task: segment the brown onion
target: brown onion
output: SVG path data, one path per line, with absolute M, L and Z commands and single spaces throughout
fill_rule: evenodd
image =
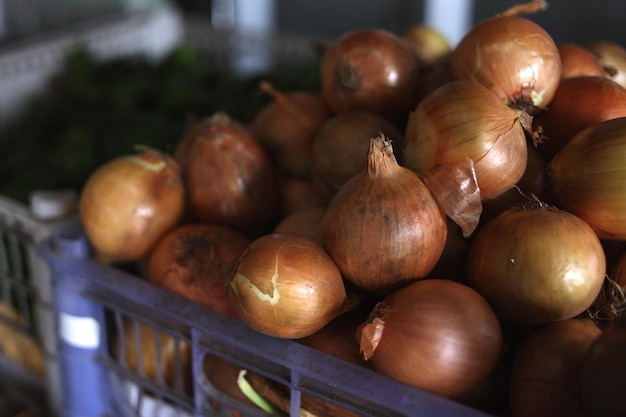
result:
M 486 298 L 500 318 L 517 323 L 540 324 L 572 318 L 585 311 L 592 304 L 599 293 L 604 281 L 606 261 L 602 246 L 597 236 L 588 224 L 571 213 L 547 205 L 538 205 L 531 207 L 510 208 L 494 218 L 481 228 L 473 242 L 468 261 L 468 283 Z
M 382 136 L 370 140 L 367 169 L 356 175 L 341 187 L 330 202 L 322 218 L 322 234 L 324 245 L 346 279 L 362 289 L 383 293 L 415 280 L 423 278 L 434 266 L 441 255 L 445 245 L 447 230 L 445 217 L 435 200 L 419 177 L 410 169 L 399 166 L 394 156 L 391 143 Z
M 245 127 L 224 113 L 217 113 L 192 125 L 185 133 L 177 145 L 175 156 L 183 168 L 183 176 L 188 189 L 188 199 L 190 208 L 195 219 L 201 222 L 226 225 L 251 236 L 256 236 L 271 227 L 278 214 L 279 200 L 279 186 L 274 166 L 265 151 Z
M 447 236 L 445 245 L 441 256 L 431 271 L 427 274 L 426 278 L 439 278 L 444 277 L 451 280 L 463 283 L 467 283 L 467 271 L 466 273 L 467 261 L 471 246 L 471 239 L 464 236 L 461 228 L 450 218 L 446 216 L 447 228 Z
M 582 406 L 581 377 L 583 362 L 589 348 L 602 332 L 591 320 L 574 318 L 542 326 L 534 331 L 518 348 L 511 373 L 510 400 L 511 417 L 588 417 Z
M 588 127 L 612 119 L 626 116 L 626 89 L 607 77 L 577 77 L 561 81 L 553 99 L 548 109 L 537 115 L 533 121 L 536 129 L 541 129 L 545 138 L 538 144 L 538 148 L 549 162 L 560 149 L 578 133 Z M 584 96 L 584 100 L 579 99 Z
M 137 321 L 129 317 L 122 317 L 120 332 L 116 337 L 113 352 L 115 358 L 125 366 L 129 368 L 143 379 L 148 379 L 171 388 L 182 387 L 185 393 L 191 394 L 193 389 L 191 346 L 185 341 L 167 333 L 158 331 L 151 325 Z
M 276 337 L 296 339 L 308 336 L 316 332 L 337 316 L 353 307 L 347 296 L 340 271 L 322 247 L 312 239 L 301 235 L 286 233 L 272 233 L 260 237 L 251 243 L 245 251 L 235 259 L 226 275 L 229 282 L 228 293 L 238 314 L 243 321 L 256 331 Z
M 503 349 L 503 341 L 499 322 L 489 304 L 475 291 L 466 285 L 442 279 L 431 279 L 415 282 L 396 290 L 375 306 L 369 318 L 359 329 L 357 335 L 364 358 L 372 363 L 375 370 L 383 374 L 441 396 L 452 397 L 460 396 L 476 387 L 495 369 Z
M 299 211 L 312 209 L 313 208 L 323 207 L 327 204 L 312 180 L 303 179 L 292 177 L 283 177 L 279 181 L 281 200 L 280 218 L 284 218 Z
M 322 63 L 321 79 L 323 95 L 331 109 L 337 113 L 348 111 L 366 111 L 381 115 L 393 122 L 402 122 L 414 105 L 418 76 L 418 62 L 416 56 L 403 40 L 391 33 L 380 29 L 359 29 L 344 34 L 326 49 Z
M 612 79 L 626 89 L 626 50 L 621 44 L 611 41 L 602 39 L 589 42 L 584 45 L 587 48 L 596 56 L 603 66 L 611 79 Z
M 452 46 L 440 30 L 421 24 L 417 24 L 409 27 L 402 35 L 402 39 L 407 42 L 418 58 L 419 62 L 423 65 L 429 64 L 452 51 Z
M 404 165 L 426 176 L 433 167 L 444 165 L 458 165 L 468 158 L 473 160 L 481 199 L 486 200 L 497 196 L 513 186 L 523 175 L 527 161 L 527 150 L 525 130 L 529 125 L 531 119 L 529 115 L 520 110 L 513 109 L 503 103 L 483 85 L 469 81 L 457 81 L 443 85 L 423 99 L 414 111 L 410 114 L 403 143 L 402 153 Z
M 340 187 L 352 177 L 367 167 L 367 155 L 371 138 L 376 137 L 381 133 L 391 140 L 395 155 L 401 147 L 402 139 L 402 133 L 392 124 L 384 118 L 375 114 L 367 112 L 350 111 L 339 114 L 331 118 L 318 130 L 313 144 L 311 168 L 311 173 L 314 185 L 327 203 Z
M 554 94 L 561 76 L 561 62 L 559 52 L 553 39 L 541 26 L 523 17 L 500 15 L 478 23 L 465 35 L 454 50 L 452 58 L 452 68 L 456 79 L 475 81 L 485 86 L 491 91 L 505 104 L 534 114 L 548 105 Z
M 546 168 L 546 160 L 539 150 L 532 143 L 527 143 L 527 161 L 526 168 L 522 176 L 515 186 L 507 190 L 498 196 L 483 202 L 484 209 L 492 215 L 496 215 L 514 206 L 522 206 L 537 200 L 546 201 L 548 197 L 545 191 L 544 181 Z
M 80 219 L 86 234 L 95 249 L 97 258 L 103 262 L 134 261 L 146 256 L 162 236 L 177 225 L 183 214 L 185 198 L 185 188 L 178 165 L 170 156 L 150 150 L 131 155 L 121 156 L 106 163 L 90 175 L 81 193 L 79 205 Z
M 303 235 L 311 238 L 323 247 L 323 242 L 321 230 L 321 220 L 326 207 L 316 207 L 295 212 L 283 218 L 275 227 L 272 232 L 275 233 L 293 233 Z
M 563 147 L 552 160 L 547 170 L 547 174 L 550 190 L 555 196 L 555 201 L 563 208 L 573 213 L 588 223 L 603 240 L 626 240 L 626 175 L 626 117 L 620 117 L 591 126 L 578 134 Z
M 226 226 L 194 223 L 179 226 L 163 237 L 152 251 L 149 257 L 148 277 L 151 282 L 219 312 L 234 317 L 238 317 L 227 295 L 227 282 L 224 277 L 229 265 L 251 242 L 250 238 Z
M 251 127 L 253 136 L 263 145 L 273 159 L 277 167 L 286 175 L 301 178 L 310 178 L 311 149 L 316 132 L 320 127 L 332 114 L 322 95 L 316 92 L 299 91 L 283 92 L 276 89 L 268 82 L 261 82 L 260 88 L 272 96 L 273 100 L 260 110 L 254 119 Z
M 608 73 L 602 65 L 598 58 L 588 49 L 580 45 L 573 43 L 559 43 L 557 45 L 561 59 L 562 68 L 561 73 L 561 79 L 571 78 L 584 76 L 603 77 L 608 77 Z
M 584 359 L 582 369 L 582 395 L 584 407 L 590 417 L 618 417 L 623 416 L 626 409 L 626 395 L 624 395 L 624 376 L 626 372 L 626 315 L 622 320 L 614 323 L 606 329 L 593 343 Z

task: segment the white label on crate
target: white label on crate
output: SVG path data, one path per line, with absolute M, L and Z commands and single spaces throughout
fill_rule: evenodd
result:
M 94 349 L 99 347 L 100 343 L 100 327 L 98 322 L 92 317 L 76 316 L 61 312 L 60 315 L 59 325 L 60 329 L 60 336 L 63 341 L 75 347 L 87 349 Z

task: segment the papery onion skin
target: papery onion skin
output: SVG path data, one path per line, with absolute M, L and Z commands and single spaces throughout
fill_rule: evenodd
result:
M 487 87 L 503 102 L 510 106 L 522 109 L 533 115 L 548 105 L 554 94 L 561 76 L 561 61 L 557 46 L 552 38 L 542 27 L 528 19 L 517 16 L 498 16 L 476 24 L 464 37 L 455 48 L 452 58 L 453 73 L 456 79 L 475 81 Z
M 466 158 L 472 158 L 482 201 L 497 196 L 513 186 L 523 175 L 527 161 L 526 135 L 520 119 L 526 117 L 523 111 L 510 108 L 498 100 L 496 96 L 480 84 L 469 81 L 456 81 L 445 84 L 424 98 L 410 115 L 405 133 L 402 150 L 403 164 L 425 176 L 434 166 L 459 164 Z
M 446 242 L 447 228 L 445 215 L 418 175 L 409 169 L 398 165 L 389 142 L 383 137 L 372 139 L 368 153 L 368 169 L 356 175 L 341 187 L 330 202 L 322 218 L 322 234 L 324 245 L 346 279 L 358 287 L 376 293 L 384 293 L 412 281 L 423 278 L 434 266 L 441 255 Z
M 97 252 L 96 257 L 105 262 L 132 261 L 145 257 L 163 235 L 175 227 L 181 219 L 185 205 L 185 186 L 182 179 L 179 165 L 170 157 L 155 151 L 147 151 L 136 154 L 121 156 L 110 161 L 94 171 L 88 179 L 81 193 L 79 204 L 79 210 L 81 222 L 87 236 Z
M 409 284 L 393 292 L 377 305 L 367 321 L 360 326 L 357 336 L 364 356 L 378 372 L 438 395 L 446 397 L 457 397 L 475 388 L 495 369 L 503 349 L 503 341 L 499 321 L 488 303 L 474 290 L 463 284 L 443 279 L 428 279 Z
M 183 170 L 183 177 L 188 189 L 188 204 L 194 220 L 207 223 L 222 224 L 236 229 L 252 237 L 256 237 L 265 232 L 273 225 L 279 212 L 280 194 L 276 170 L 267 153 L 253 137 L 245 125 L 235 120 L 225 113 L 218 112 L 190 126 L 176 146 L 175 155 Z
M 227 294 L 227 282 L 224 276 L 230 264 L 251 242 L 250 238 L 226 226 L 200 223 L 187 223 L 172 230 L 162 238 L 151 252 L 149 257 L 148 278 L 151 282 L 196 302 L 202 304 L 219 312 L 234 317 L 238 317 Z
M 310 336 L 348 308 L 348 299 L 340 271 L 322 247 L 311 238 L 291 233 L 271 233 L 262 236 L 253 241 L 245 251 L 233 261 L 226 275 L 229 282 L 228 294 L 240 318 L 253 329 L 270 336 L 294 339 Z
M 555 207 L 541 205 L 533 207 L 517 207 L 506 210 L 482 227 L 473 242 L 468 261 L 468 283 L 486 298 L 500 318 L 516 323 L 541 324 L 572 318 L 585 311 L 596 299 L 604 282 L 606 263 L 604 252 L 599 239 L 589 225 L 575 215 Z
M 534 118 L 533 123 L 536 129 L 541 129 L 544 137 L 537 147 L 545 157 L 547 161 L 551 160 L 561 148 L 577 134 L 586 128 L 605 121 L 620 117 L 626 117 L 626 89 L 607 77 L 575 77 L 561 81 L 548 109 L 540 113 Z M 584 96 L 584 100 L 579 99 Z
M 589 348 L 603 332 L 590 319 L 573 318 L 543 326 L 535 330 L 518 348 L 511 373 L 510 406 L 512 417 L 588 417 L 582 405 L 581 378 L 583 362 Z
M 555 197 L 556 204 L 586 221 L 596 232 L 602 240 L 626 240 L 626 196 L 623 192 L 626 188 L 626 117 L 620 117 L 591 126 L 579 133 L 562 148 L 551 161 L 546 172 L 550 191 Z
M 366 111 L 381 115 L 394 123 L 403 121 L 414 104 L 417 86 L 419 64 L 415 54 L 398 36 L 381 29 L 359 29 L 344 34 L 326 49 L 322 63 L 321 74 L 322 92 L 330 108 L 336 113 L 348 111 Z

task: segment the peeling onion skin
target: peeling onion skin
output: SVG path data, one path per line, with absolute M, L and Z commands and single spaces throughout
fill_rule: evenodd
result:
M 525 171 L 527 163 L 527 146 L 525 132 L 521 122 L 523 117 L 530 117 L 521 110 L 511 108 L 503 103 L 484 86 L 470 81 L 454 81 L 441 86 L 424 98 L 409 117 L 402 147 L 403 165 L 416 171 L 425 177 L 430 170 L 437 165 L 457 165 L 467 158 L 473 159 L 481 199 L 486 200 L 496 197 L 516 184 Z
M 580 132 L 571 140 L 554 156 L 547 169 L 547 181 L 549 190 L 554 196 L 554 200 L 559 207 L 571 212 L 587 222 L 603 240 L 615 241 L 626 240 L 626 197 L 624 193 L 626 186 L 626 117 L 619 117 L 589 127 Z
M 555 207 L 542 205 L 533 207 L 517 207 L 506 210 L 483 226 L 473 242 L 468 261 L 468 284 L 486 298 L 500 318 L 516 323 L 536 325 L 549 323 L 574 317 L 588 309 L 598 296 L 604 282 L 606 269 L 606 258 L 600 241 L 589 225 L 575 215 Z
M 553 39 L 542 27 L 527 19 L 516 16 L 499 16 L 478 23 L 470 30 L 455 48 L 452 58 L 452 68 L 455 79 L 475 81 L 487 87 L 502 101 L 509 106 L 522 109 L 531 114 L 535 114 L 548 106 L 555 92 L 561 77 L 561 61 L 558 49 Z
M 388 376 L 438 395 L 450 398 L 458 397 L 470 391 L 484 381 L 495 369 L 503 351 L 503 337 L 499 322 L 492 309 L 482 296 L 466 285 L 445 279 L 428 279 L 409 284 L 393 292 L 376 305 L 367 321 L 357 329 L 357 339 L 362 353 L 376 371 Z
M 228 293 L 237 313 L 245 323 L 256 331 L 275 337 L 297 339 L 309 336 L 322 328 L 341 313 L 349 310 L 350 304 L 340 271 L 332 260 L 320 245 L 311 238 L 291 233 L 270 233 L 255 240 L 234 260 L 226 274 L 228 282 Z
M 138 260 L 148 255 L 160 238 L 175 227 L 181 219 L 185 205 L 185 186 L 182 179 L 179 165 L 168 156 L 152 150 L 134 155 L 127 155 L 116 158 L 106 163 L 91 174 L 82 190 L 79 205 L 80 218 L 86 234 L 95 249 L 97 258 L 104 263 Z

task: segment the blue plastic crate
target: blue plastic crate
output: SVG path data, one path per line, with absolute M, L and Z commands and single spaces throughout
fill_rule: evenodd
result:
M 44 409 L 52 415 L 57 415 L 60 405 L 60 377 L 56 353 L 56 333 L 54 321 L 52 287 L 49 266 L 36 254 L 36 247 L 44 239 L 49 237 L 57 224 L 72 216 L 76 198 L 73 192 L 33 193 L 31 207 L 0 195 L 0 416 L 10 408 L 17 407 Z
M 487 417 L 484 413 L 461 404 L 423 391 L 290 340 L 271 337 L 258 333 L 239 321 L 218 313 L 154 285 L 132 273 L 98 263 L 90 258 L 90 246 L 77 222 L 60 226 L 52 237 L 39 246 L 39 253 L 51 266 L 59 327 L 59 360 L 63 377 L 64 399 L 63 417 L 120 416 L 266 416 L 270 414 L 210 381 L 207 365 L 222 366 L 228 372 L 241 370 L 277 384 L 287 391 L 291 416 L 299 416 L 302 396 L 314 396 L 360 416 Z M 148 348 L 164 360 L 149 361 Z

